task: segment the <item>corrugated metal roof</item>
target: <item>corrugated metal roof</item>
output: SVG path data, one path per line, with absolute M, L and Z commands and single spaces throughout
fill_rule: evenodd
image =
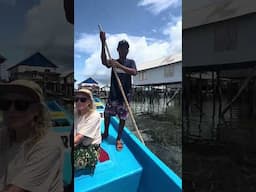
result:
M 9 70 L 17 66 L 22 65 L 32 66 L 45 67 L 49 67 L 56 68 L 58 67 L 54 64 L 40 53 L 38 52 L 36 53 L 22 61 L 15 65 L 7 69 Z
M 198 0 L 194 1 L 188 0 L 184 0 L 183 3 L 183 12 L 182 10 L 183 18 L 183 29 L 186 29 L 212 23 L 229 19 L 244 15 L 251 13 L 255 13 L 256 11 L 256 1 L 252 0 L 207 0 Z
M 157 59 L 143 63 L 139 64 L 138 67 L 138 71 L 142 71 L 143 70 L 155 68 L 159 67 L 173 63 L 179 62 L 182 61 L 182 54 L 174 54 L 176 55 L 171 55 L 159 58 L 160 59 Z

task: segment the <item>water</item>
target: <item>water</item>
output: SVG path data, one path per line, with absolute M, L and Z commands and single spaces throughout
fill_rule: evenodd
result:
M 141 133 L 147 147 L 154 153 L 169 167 L 178 175 L 181 177 L 182 168 L 181 166 L 182 160 L 181 129 L 181 107 L 178 96 L 176 100 L 171 101 L 168 106 L 166 104 L 168 100 L 162 99 L 150 103 L 149 98 L 144 101 L 135 101 L 130 104 L 131 106 L 136 123 Z M 129 117 L 125 125 L 137 135 L 137 133 L 131 120 Z
M 215 140 L 214 130 L 216 129 L 218 122 L 218 110 L 219 104 L 216 100 L 216 110 L 214 116 L 213 109 L 213 101 L 212 96 L 208 98 L 204 98 L 200 123 L 200 114 L 199 105 L 195 100 L 191 101 L 189 118 L 190 122 L 190 134 L 197 135 L 199 136 L 191 143 L 187 142 L 183 147 L 183 184 L 185 190 L 190 191 L 256 191 L 255 181 L 256 177 L 255 162 L 256 158 L 255 139 L 255 119 L 250 117 L 248 114 L 248 106 L 241 101 L 233 104 L 232 109 L 227 111 L 225 115 L 225 119 L 228 125 L 219 127 L 220 136 L 219 140 Z M 224 106 L 231 101 L 226 98 L 222 98 L 222 111 Z

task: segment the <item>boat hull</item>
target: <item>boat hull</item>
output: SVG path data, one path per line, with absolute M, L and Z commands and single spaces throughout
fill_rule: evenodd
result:
M 153 192 L 157 191 L 166 192 L 182 192 L 182 181 L 180 177 L 179 177 L 165 164 L 148 148 L 143 144 L 140 141 L 129 129 L 125 128 L 123 135 L 123 139 L 126 144 L 130 149 L 139 163 L 140 163 L 143 168 L 142 174 L 139 185 L 138 190 L 140 192 Z M 118 119 L 112 117 L 111 122 L 117 130 L 118 127 Z

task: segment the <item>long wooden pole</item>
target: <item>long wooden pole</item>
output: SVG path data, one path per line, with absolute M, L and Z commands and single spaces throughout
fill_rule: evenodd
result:
M 121 92 L 127 108 L 129 112 L 132 122 L 135 128 L 142 143 L 145 145 L 145 143 L 138 128 L 135 120 L 131 109 L 129 105 L 128 101 L 124 92 L 123 87 L 120 80 L 118 75 L 117 74 L 116 69 L 113 67 L 112 66 L 113 71 L 119 86 Z M 109 49 L 106 42 L 105 41 L 105 46 L 109 59 L 112 59 L 112 57 L 111 57 Z M 101 26 L 102 25 L 98 25 L 100 31 L 104 31 L 103 30 Z

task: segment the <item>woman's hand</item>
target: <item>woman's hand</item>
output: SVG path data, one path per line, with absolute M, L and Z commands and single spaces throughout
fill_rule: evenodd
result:
M 74 138 L 74 146 L 76 146 L 80 143 L 81 143 L 84 138 L 84 135 L 80 134 L 77 134 Z

